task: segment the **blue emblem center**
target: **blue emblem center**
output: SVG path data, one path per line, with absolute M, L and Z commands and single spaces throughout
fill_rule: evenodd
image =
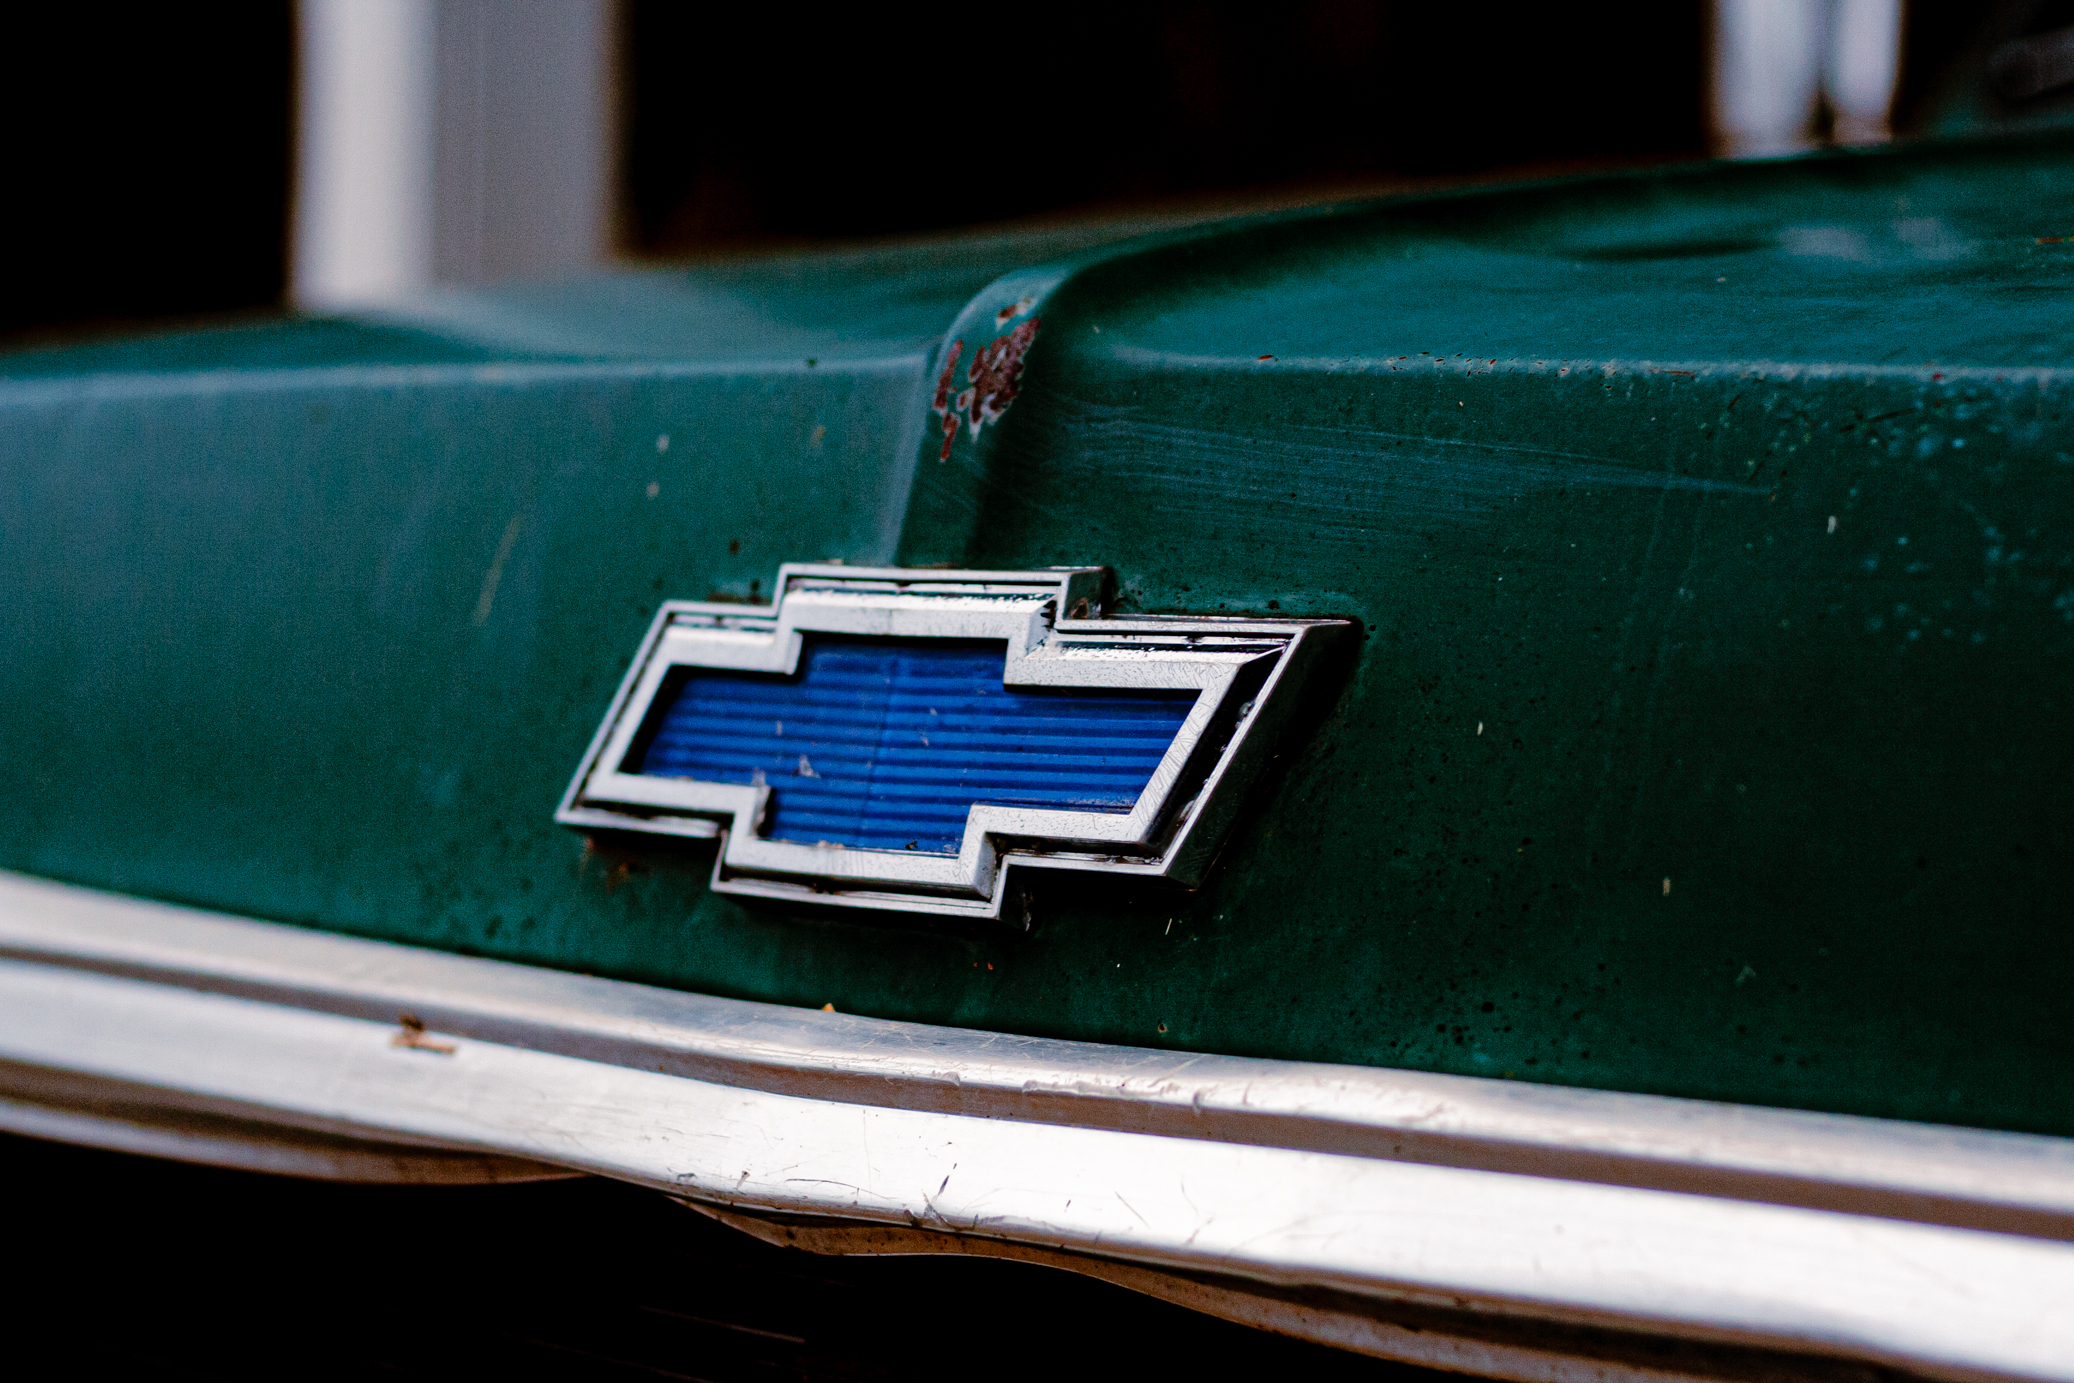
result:
M 904 640 L 808 634 L 796 673 L 790 676 L 690 668 L 674 670 L 623 768 L 628 772 L 733 784 L 767 783 L 772 789 L 769 838 L 870 849 L 957 853 L 971 806 L 989 804 L 1124 813 L 1132 810 L 1198 697 L 1194 690 L 1128 693 L 1003 687 L 1006 644 L 997 640 Z

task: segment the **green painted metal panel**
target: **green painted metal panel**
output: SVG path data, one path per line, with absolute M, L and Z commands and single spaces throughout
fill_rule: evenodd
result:
M 0 865 L 321 926 L 780 1002 L 1142 1045 L 1369 1063 L 2069 1133 L 2069 728 L 2063 700 L 2074 642 L 2074 245 L 2065 241 L 2074 141 L 2055 138 L 1617 178 L 1294 215 L 1103 245 L 1098 235 L 983 240 L 841 258 L 799 257 L 441 301 L 405 323 L 295 326 L 0 365 L 0 642 Z M 1037 925 L 1028 935 L 779 910 L 709 895 L 710 849 L 587 844 L 548 819 L 659 597 L 758 596 L 780 560 L 1111 564 L 1126 609 L 1344 614 L 1363 622 L 1361 650 L 1290 746 L 1202 891 L 1050 874 L 1032 881 Z M 1008 413 L 942 454 L 932 387 L 950 341 L 968 362 L 1021 301 L 1041 323 Z

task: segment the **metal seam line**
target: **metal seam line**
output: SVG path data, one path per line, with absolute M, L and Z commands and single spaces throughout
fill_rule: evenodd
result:
M 474 1185 L 559 1179 L 580 1174 L 524 1160 L 427 1147 L 336 1138 L 277 1124 L 218 1119 L 186 1110 L 102 1110 L 90 1099 L 73 1108 L 39 1090 L 37 1099 L 0 1098 L 0 1130 L 20 1135 L 178 1161 L 312 1179 L 375 1184 Z

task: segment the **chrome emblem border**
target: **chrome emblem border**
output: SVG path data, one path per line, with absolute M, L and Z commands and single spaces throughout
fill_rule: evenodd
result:
M 787 564 L 780 569 L 772 608 L 670 601 L 660 608 L 555 816 L 567 826 L 722 839 L 711 883 L 715 891 L 800 902 L 991 918 L 1003 916 L 1010 866 L 1073 869 L 1165 878 L 1190 887 L 1201 883 L 1246 789 L 1263 767 L 1300 684 L 1328 643 L 1352 627 L 1343 620 L 1110 615 L 1101 608 L 1108 572 L 1100 567 L 1003 572 Z M 1196 690 L 1199 697 L 1129 814 L 979 804 L 971 808 L 957 855 L 930 855 L 772 840 L 758 834 L 772 789 L 618 772 L 673 666 L 791 674 L 809 632 L 906 638 L 1003 639 L 1007 646 L 1003 680 L 1008 686 Z

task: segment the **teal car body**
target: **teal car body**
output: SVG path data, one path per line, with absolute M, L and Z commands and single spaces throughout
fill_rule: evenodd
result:
M 26 876 L 334 934 L 725 999 L 1025 1038 L 1815 1112 L 2009 1134 L 2056 1167 L 2071 1136 L 2069 670 L 2074 664 L 2074 142 L 2057 133 L 1747 165 L 1706 166 L 1348 205 L 1126 234 L 1095 228 L 739 259 L 436 297 L 381 318 L 285 321 L 0 358 L 0 866 Z M 1006 571 L 1106 567 L 1110 614 L 1349 620 L 1348 652 L 1313 683 L 1200 886 L 1028 870 L 1023 916 L 984 924 L 729 897 L 710 888 L 716 845 L 558 826 L 553 812 L 663 601 L 765 607 L 782 563 Z M 1023 322 L 1021 365 L 983 418 L 950 395 Z M 2016 1189 L 2030 1230 L 2065 1252 L 2067 1213 Z

